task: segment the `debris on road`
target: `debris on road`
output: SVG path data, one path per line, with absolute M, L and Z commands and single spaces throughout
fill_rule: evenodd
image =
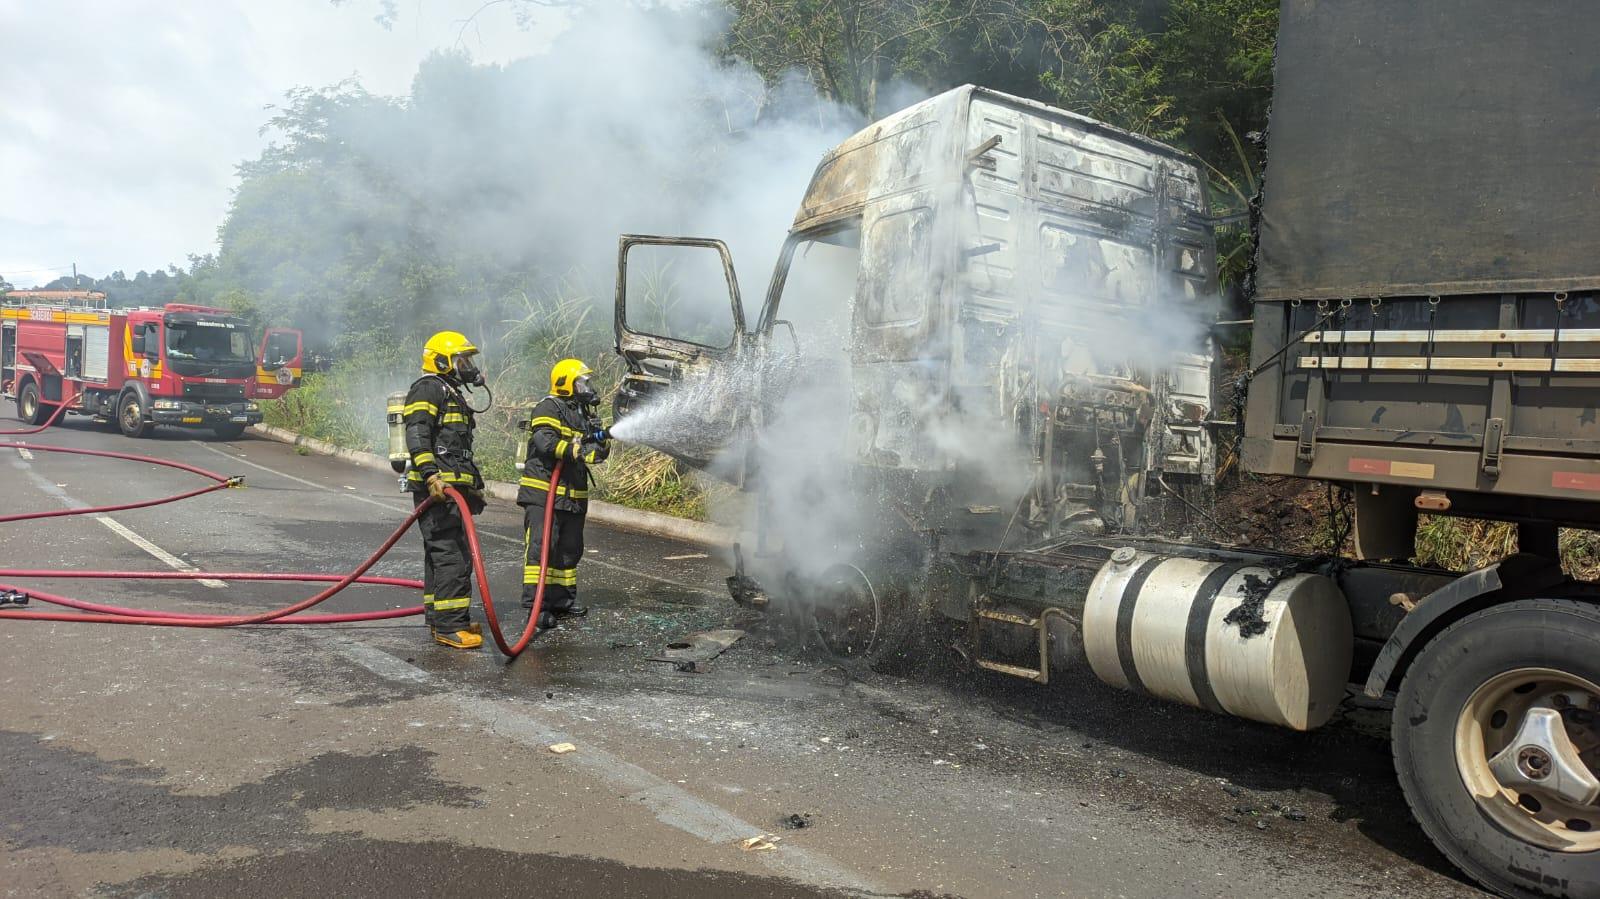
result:
M 546 748 L 551 752 L 558 755 L 570 753 L 576 751 L 577 747 L 573 743 L 567 742 L 553 743 Z
M 782 826 L 788 829 L 803 829 L 812 826 L 811 815 L 808 813 L 792 813 L 782 819 Z
M 717 657 L 745 636 L 745 631 L 737 629 L 719 629 L 689 634 L 668 644 L 663 651 L 651 657 L 650 661 L 669 662 L 679 665 L 679 670 L 694 671 L 696 663 L 708 661 Z
M 776 843 L 782 838 L 769 834 L 760 834 L 743 840 L 739 844 L 742 851 L 764 851 L 776 849 Z

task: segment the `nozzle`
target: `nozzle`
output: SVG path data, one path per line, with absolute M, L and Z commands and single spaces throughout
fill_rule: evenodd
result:
M 0 591 L 0 607 L 9 606 L 26 607 L 29 602 L 29 595 L 23 592 L 14 590 L 7 590 L 5 591 Z
M 590 438 L 596 442 L 606 442 L 610 440 L 612 435 L 610 429 L 602 428 L 591 433 Z

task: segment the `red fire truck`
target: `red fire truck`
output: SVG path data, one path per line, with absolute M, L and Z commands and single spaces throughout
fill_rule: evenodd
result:
M 233 439 L 262 417 L 257 400 L 278 398 L 301 381 L 302 334 L 294 329 L 268 329 L 258 345 L 247 323 L 227 310 L 172 302 L 160 308 L 109 309 L 103 293 L 92 291 L 20 291 L 7 292 L 0 306 L 0 388 L 15 401 L 18 417 L 32 424 L 42 423 L 65 401 L 68 412 L 116 422 L 126 436 L 143 437 L 156 425 L 208 428 L 224 439 Z

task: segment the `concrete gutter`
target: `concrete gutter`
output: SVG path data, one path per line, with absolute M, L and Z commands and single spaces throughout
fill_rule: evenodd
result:
M 734 531 L 730 528 L 622 506 L 597 500 L 590 500 L 587 519 L 610 527 L 712 547 L 729 546 L 736 540 Z M 374 453 L 349 449 L 270 425 L 258 424 L 249 429 L 258 435 L 326 456 L 335 457 L 360 466 L 393 474 L 388 458 Z M 485 491 L 491 498 L 514 503 L 518 489 L 515 483 L 488 481 Z

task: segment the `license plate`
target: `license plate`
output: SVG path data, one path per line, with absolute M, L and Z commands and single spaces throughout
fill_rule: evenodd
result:
M 249 419 L 244 415 L 235 415 L 230 418 L 231 422 L 247 423 Z
M 198 424 L 203 422 L 203 417 L 185 417 L 181 420 L 183 424 Z

